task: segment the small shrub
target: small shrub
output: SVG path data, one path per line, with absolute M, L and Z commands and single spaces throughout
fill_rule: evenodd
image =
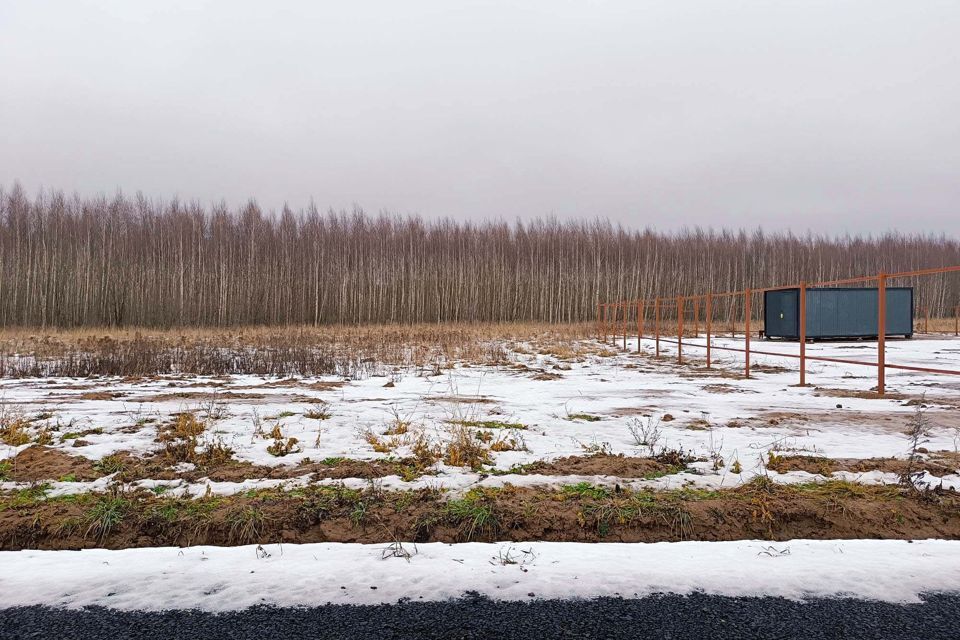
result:
M 628 430 L 634 441 L 637 446 L 647 447 L 649 451 L 649 455 L 653 456 L 657 445 L 662 437 L 662 433 L 660 428 L 661 422 L 659 417 L 655 418 L 652 416 L 643 420 L 639 418 L 632 418 L 628 424 Z
M 329 403 L 322 400 L 313 405 L 304 415 L 307 418 L 321 421 L 330 419 L 332 415 Z
M 933 426 L 926 415 L 924 402 L 925 398 L 921 398 L 921 402 L 916 404 L 914 413 L 909 420 L 906 435 L 908 444 L 907 459 L 907 466 L 900 477 L 900 483 L 915 489 L 917 488 L 917 481 L 923 475 L 923 471 L 915 471 L 915 463 L 920 460 L 919 449 L 929 441 Z

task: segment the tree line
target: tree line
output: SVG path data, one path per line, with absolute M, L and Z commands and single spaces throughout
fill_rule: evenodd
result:
M 428 220 L 415 216 L 370 215 L 360 211 L 321 211 L 316 207 L 267 213 L 252 201 L 238 208 L 123 196 L 83 198 L 48 191 L 31 198 L 17 185 L 0 193 L 0 325 L 50 327 L 117 326 L 152 327 L 506 321 L 578 322 L 596 319 L 597 302 L 722 291 L 938 266 L 960 264 L 960 241 L 944 236 L 890 233 L 867 237 L 693 229 L 664 234 L 651 229 L 632 229 L 603 220 L 560 221 L 540 218 L 528 222 Z M 954 273 L 889 284 L 915 285 L 918 306 L 928 306 L 931 315 L 951 315 L 960 301 L 960 276 Z

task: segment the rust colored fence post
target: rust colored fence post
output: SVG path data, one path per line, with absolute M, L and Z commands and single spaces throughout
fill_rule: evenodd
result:
M 642 353 L 643 325 L 644 321 L 645 301 L 643 300 L 637 300 L 637 322 L 638 344 L 637 353 Z
M 655 316 L 654 320 L 655 340 L 655 354 L 658 358 L 660 355 L 660 298 L 658 297 L 655 301 Z
M 929 335 L 929 307 L 924 306 L 924 333 Z
M 677 346 L 678 351 L 677 356 L 677 360 L 678 364 L 682 364 L 682 350 L 683 328 L 683 322 L 684 300 L 683 296 L 678 296 L 677 299 Z
M 806 386 L 806 282 L 801 280 L 799 292 L 799 330 L 800 352 L 800 386 Z
M 603 340 L 605 344 L 607 340 L 607 335 L 613 333 L 613 323 L 610 317 L 612 314 L 613 309 L 613 305 L 609 302 L 607 303 L 606 328 L 603 334 Z
M 745 377 L 750 378 L 750 346 L 751 330 L 750 326 L 751 314 L 751 290 L 746 288 L 744 295 L 745 319 Z
M 712 293 L 706 294 L 705 309 L 706 352 L 706 366 L 709 370 L 711 367 L 711 338 L 712 306 Z
M 615 309 L 614 324 L 612 332 L 613 334 L 613 346 L 617 346 L 618 330 L 618 322 L 620 318 L 620 314 L 622 307 L 622 303 L 618 302 L 615 305 Z
M 619 308 L 617 303 L 611 303 L 612 318 L 611 319 L 610 327 L 611 345 L 615 347 L 617 335 L 616 334 L 616 328 L 618 316 Z
M 625 302 L 622 303 L 623 311 L 622 327 L 623 335 L 623 350 L 627 350 L 627 342 L 628 320 L 629 305 Z
M 605 345 L 606 341 L 607 315 L 607 305 L 608 304 L 604 303 L 601 305 L 602 311 L 601 329 L 602 333 L 602 341 Z
M 955 336 L 960 336 L 960 304 L 955 309 Z
M 878 356 L 877 360 L 878 366 L 878 378 L 877 389 L 878 395 L 882 397 L 885 392 L 885 349 L 886 317 L 886 274 L 881 271 L 877 278 L 878 282 Z
M 699 297 L 694 298 L 693 305 L 694 325 L 694 338 L 699 338 L 699 312 L 700 302 Z

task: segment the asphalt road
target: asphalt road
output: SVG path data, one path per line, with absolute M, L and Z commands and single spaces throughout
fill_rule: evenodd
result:
M 728 639 L 801 640 L 834 639 L 932 640 L 960 638 L 960 595 L 932 596 L 920 605 L 897 605 L 848 599 L 822 599 L 799 603 L 776 598 L 729 598 L 703 595 L 683 596 L 670 595 L 629 600 L 606 598 L 588 601 L 561 601 L 497 602 L 482 598 L 467 598 L 449 602 L 417 603 L 412 602 L 383 606 L 355 606 L 333 605 L 307 609 L 256 608 L 222 615 L 188 610 L 162 613 L 120 612 L 104 609 L 71 611 L 32 607 L 0 610 L 0 639 L 34 638 L 99 640 L 128 638 L 166 640 L 222 639 L 226 640 L 343 639 L 468 639 L 541 640 L 547 638 L 607 639 Z

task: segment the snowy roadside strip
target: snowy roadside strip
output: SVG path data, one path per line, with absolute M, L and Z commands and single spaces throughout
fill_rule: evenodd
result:
M 473 592 L 496 599 L 639 597 L 659 593 L 689 594 L 695 592 L 736 597 L 768 595 L 796 599 L 842 596 L 901 603 L 918 602 L 922 593 L 960 592 L 960 541 L 932 540 L 800 540 L 777 542 L 755 540 L 730 542 L 684 542 L 641 544 L 599 543 L 523 543 L 403 544 L 410 558 L 398 557 L 400 549 L 391 546 L 330 543 L 227 547 L 153 548 L 110 550 L 0 552 L 0 607 L 39 605 L 70 608 L 100 606 L 123 610 L 199 609 L 209 611 L 241 610 L 253 606 L 312 606 L 326 604 L 383 604 L 404 600 L 445 600 Z

